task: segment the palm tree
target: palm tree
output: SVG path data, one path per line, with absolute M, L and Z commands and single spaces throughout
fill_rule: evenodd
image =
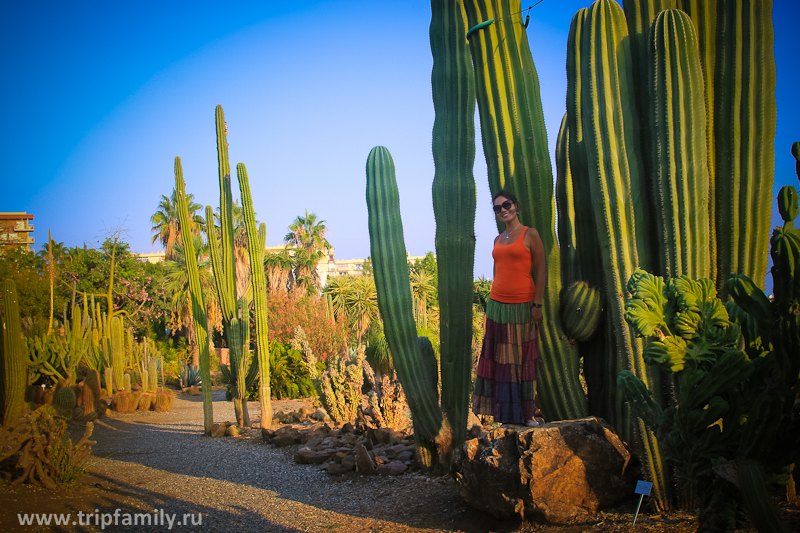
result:
M 286 249 L 277 252 L 273 252 L 265 254 L 264 263 L 265 272 L 268 280 L 268 284 L 270 292 L 279 292 L 286 293 L 288 290 L 288 286 L 291 282 L 293 269 L 293 263 L 288 250 Z
M 166 281 L 165 286 L 165 291 L 170 302 L 171 312 L 170 326 L 175 330 L 183 329 L 190 347 L 193 365 L 199 366 L 199 349 L 196 339 L 186 264 L 185 249 L 181 242 L 174 246 L 174 260 L 167 260 L 164 264 Z M 221 314 L 214 289 L 213 280 L 208 261 L 204 260 L 204 256 L 208 256 L 208 248 L 200 235 L 194 235 L 193 240 L 194 246 L 197 257 L 197 263 L 205 302 L 209 325 L 220 331 L 222 327 Z
M 313 288 L 318 291 L 321 287 L 321 280 L 317 268 L 318 262 L 325 257 L 325 252 L 321 251 L 315 251 L 303 248 L 299 248 L 295 250 L 294 258 L 294 270 L 295 286 L 306 292 L 309 288 Z
M 433 276 L 422 269 L 411 271 L 409 275 L 413 302 L 414 302 L 414 313 L 417 324 L 424 328 L 427 326 L 427 307 L 428 303 L 434 296 L 436 292 L 436 288 L 433 282 Z
M 338 277 L 328 277 L 326 285 L 323 290 L 323 294 L 330 295 L 331 302 L 334 315 L 337 320 L 347 320 L 347 313 L 346 304 L 349 292 L 351 292 L 352 280 L 355 279 L 350 276 L 340 276 Z
M 165 259 L 174 259 L 173 250 L 174 246 L 180 241 L 180 225 L 177 210 L 177 202 L 174 189 L 170 198 L 162 195 L 156 212 L 151 216 L 150 221 L 153 225 L 150 231 L 156 234 L 152 237 L 151 245 L 157 241 L 161 242 L 165 249 Z M 199 234 L 203 228 L 205 223 L 204 218 L 194 213 L 203 206 L 192 201 L 193 195 L 188 193 L 187 198 L 187 204 L 189 213 L 193 221 L 192 234 Z
M 327 227 L 324 224 L 325 220 L 318 220 L 314 213 L 309 214 L 306 208 L 304 217 L 299 215 L 289 227 L 289 231 L 284 238 L 284 242 L 312 251 L 320 251 L 327 252 L 331 247 L 325 237 L 328 231 Z
M 360 345 L 363 336 L 366 332 L 373 320 L 377 319 L 378 315 L 378 309 L 376 288 L 374 278 L 361 276 L 353 278 L 352 287 L 346 298 L 346 313 Z

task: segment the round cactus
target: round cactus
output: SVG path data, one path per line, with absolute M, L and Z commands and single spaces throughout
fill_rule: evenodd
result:
M 69 387 L 61 387 L 54 396 L 53 401 L 53 406 L 60 411 L 71 412 L 76 406 L 77 399 L 74 391 Z
M 595 332 L 602 316 L 603 307 L 602 303 L 603 299 L 601 293 L 598 289 L 590 287 L 585 281 L 575 281 L 567 290 L 564 295 L 561 307 L 561 318 L 565 333 L 572 341 L 586 342 Z

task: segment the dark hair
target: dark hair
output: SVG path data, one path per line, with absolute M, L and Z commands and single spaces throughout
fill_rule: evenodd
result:
M 519 203 L 516 196 L 511 192 L 505 189 L 501 189 L 492 196 L 492 205 L 498 197 L 502 196 L 512 201 L 513 204 L 519 209 Z

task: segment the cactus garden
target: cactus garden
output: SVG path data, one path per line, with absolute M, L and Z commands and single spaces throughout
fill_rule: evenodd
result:
M 22 5 L 16 35 L 33 63 L 47 65 L 76 108 L 23 117 L 10 109 L 13 173 L 41 173 L 50 162 L 15 145 L 34 135 L 57 156 L 55 123 L 82 131 L 37 197 L 25 197 L 9 185 L 8 208 L 31 210 L 0 213 L 0 529 L 25 532 L 55 524 L 62 531 L 132 531 L 183 526 L 221 531 L 530 531 L 787 532 L 800 530 L 800 255 L 800 114 L 795 103 L 798 5 L 788 0 L 543 0 L 431 0 L 429 8 L 375 5 L 235 8 L 232 12 L 172 12 L 139 20 L 135 9 L 113 36 L 105 14 L 52 13 L 81 35 L 100 35 L 109 49 L 51 46 L 53 58 L 69 52 L 70 79 L 27 36 L 63 31 L 46 20 L 33 29 Z M 506 299 L 502 247 L 534 285 Z M 114 91 L 119 65 L 137 78 L 135 55 L 154 69 L 137 88 Z M 121 99 L 89 128 L 89 100 L 102 107 L 105 97 Z M 74 79 L 89 73 L 74 57 L 96 66 L 83 94 L 71 93 Z M 122 35 L 150 27 L 135 54 Z M 5 58 L 17 80 L 34 75 Z M 526 415 L 506 417 L 508 404 Z

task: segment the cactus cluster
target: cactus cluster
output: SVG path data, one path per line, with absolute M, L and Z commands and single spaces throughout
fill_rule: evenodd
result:
M 793 226 L 799 212 L 795 188 L 785 186 L 778 195 L 778 206 L 785 225 L 774 229 L 770 242 L 774 296 L 772 302 L 746 274 L 731 275 L 725 286 L 734 301 L 722 303 L 711 279 L 694 281 L 685 275 L 665 281 L 640 270 L 631 277 L 628 288 L 632 296 L 626 306 L 626 319 L 636 334 L 646 339 L 643 357 L 648 364 L 660 366 L 674 380 L 676 395 L 673 405 L 665 408 L 643 382 L 628 371 L 620 373 L 617 383 L 634 411 L 654 431 L 678 469 L 680 478 L 690 480 L 701 505 L 700 530 L 709 524 L 727 524 L 722 530 L 731 530 L 738 525 L 734 507 L 745 501 L 751 519 L 764 531 L 784 531 L 767 495 L 766 482 L 772 477 L 785 475 L 786 468 L 800 459 L 800 418 L 795 403 L 800 377 L 800 325 L 800 231 Z

